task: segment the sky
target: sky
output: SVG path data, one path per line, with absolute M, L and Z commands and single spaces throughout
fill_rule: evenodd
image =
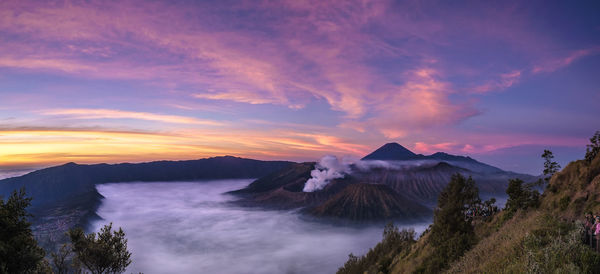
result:
M 0 1 L 0 169 L 49 166 L 62 163 L 137 162 L 167 159 L 178 160 L 228 155 L 268 160 L 314 161 L 327 154 L 360 158 L 387 142 L 397 142 L 417 153 L 429 154 L 438 151 L 470 156 L 508 170 L 540 174 L 543 148 L 551 149 L 563 167 L 569 161 L 582 158 L 590 138 L 600 126 L 600 3 L 596 1 L 154 1 Z

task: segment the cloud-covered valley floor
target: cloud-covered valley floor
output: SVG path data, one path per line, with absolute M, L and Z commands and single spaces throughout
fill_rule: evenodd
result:
M 252 180 L 223 180 L 222 181 L 190 182 L 105 184 L 97 187 L 99 191 L 105 198 L 97 213 L 104 219 L 93 224 L 96 230 L 108 222 L 113 222 L 114 226 L 123 228 L 127 235 L 129 250 L 134 254 L 128 272 L 165 273 L 332 273 L 346 261 L 348 253 L 363 254 L 381 239 L 382 227 L 349 228 L 304 221 L 294 211 L 268 211 L 235 207 L 226 202 L 234 197 L 221 193 L 245 187 Z M 425 229 L 427 224 L 410 225 L 419 233 Z

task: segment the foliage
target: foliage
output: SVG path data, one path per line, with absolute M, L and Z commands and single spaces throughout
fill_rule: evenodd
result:
M 524 185 L 524 182 L 520 179 L 509 179 L 509 184 L 506 191 L 509 197 L 506 203 L 505 209 L 509 212 L 507 216 L 512 216 L 512 213 L 520 209 L 527 209 L 533 207 L 537 207 L 539 204 L 539 192 L 532 189 L 531 185 Z
M 469 221 L 465 219 L 465 212 L 480 203 L 478 190 L 473 179 L 469 177 L 468 179 L 459 174 L 455 174 L 448 185 L 440 194 L 438 200 L 438 207 L 435 211 L 434 218 L 434 222 L 431 227 L 429 241 L 434 250 L 433 254 L 423 262 L 418 271 L 426 273 L 436 273 L 441 271 L 458 258 L 473 245 L 476 241 L 475 235 L 473 227 Z
M 594 135 L 590 139 L 590 143 L 586 148 L 585 160 L 589 163 L 591 163 L 596 156 L 600 153 L 600 131 L 596 131 Z
M 131 253 L 127 251 L 127 241 L 125 234 L 121 228 L 117 231 L 112 231 L 112 222 L 108 225 L 105 225 L 98 234 L 92 233 L 86 235 L 81 228 L 73 229 L 68 232 L 72 243 L 72 249 L 75 254 L 75 260 L 80 263 L 91 272 L 95 274 L 108 273 L 123 273 L 127 267 L 131 262 Z
M 65 274 L 69 272 L 69 264 L 70 258 L 72 254 L 71 246 L 66 244 L 63 244 L 60 249 L 56 252 L 52 252 L 51 254 L 52 262 L 52 266 L 55 274 Z
M 26 198 L 24 188 L 19 191 L 14 191 L 6 201 L 0 198 L 0 273 L 21 273 L 38 272 L 44 268 L 44 250 L 40 248 L 34 238 L 30 226 L 32 224 L 27 221 L 27 217 L 32 216 L 25 210 L 31 203 L 32 198 Z
M 375 247 L 370 249 L 366 255 L 360 257 L 356 256 L 351 253 L 347 262 L 342 267 L 338 269 L 337 273 L 362 273 L 366 272 L 371 273 L 390 273 L 390 266 L 395 255 L 406 253 L 410 250 L 411 245 L 415 244 L 415 232 L 411 229 L 408 230 L 404 229 L 400 231 L 397 227 L 390 223 L 389 222 L 384 229 L 382 241 L 378 243 Z
M 583 232 L 583 227 L 581 223 L 567 223 L 559 221 L 553 216 L 547 215 L 544 219 L 542 227 L 534 230 L 524 238 L 522 245 L 524 253 L 526 257 L 523 263 L 528 273 L 598 273 L 600 270 L 600 255 L 588 247 L 582 244 L 581 236 Z
M 554 156 L 552 152 L 549 150 L 544 150 L 544 152 L 541 157 L 544 158 L 544 168 L 543 172 L 544 176 L 544 180 L 548 183 L 553 174 L 560 170 L 560 165 L 554 161 L 553 160 Z

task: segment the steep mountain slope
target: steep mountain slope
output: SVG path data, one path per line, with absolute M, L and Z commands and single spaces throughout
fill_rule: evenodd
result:
M 341 219 L 349 219 L 354 221 L 371 220 L 387 220 L 400 218 L 407 219 L 419 218 L 427 216 L 431 213 L 430 209 L 415 203 L 387 186 L 382 184 L 369 184 L 359 183 L 347 186 L 343 190 L 320 205 L 314 208 L 309 211 L 312 215 L 322 217 L 329 217 Z

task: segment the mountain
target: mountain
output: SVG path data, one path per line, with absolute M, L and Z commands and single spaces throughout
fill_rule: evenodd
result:
M 474 179 L 483 196 L 504 196 L 509 179 L 519 178 L 527 182 L 536 181 L 536 177 L 530 175 L 507 172 L 500 169 L 477 161 L 469 157 L 457 156 L 445 153 L 437 153 L 427 156 L 416 154 L 396 143 L 389 143 L 363 158 L 372 160 L 363 160 L 350 166 L 350 173 L 341 178 L 331 180 L 322 190 L 311 192 L 302 192 L 304 185 L 311 176 L 311 172 L 317 163 L 303 163 L 295 164 L 258 179 L 243 189 L 231 192 L 241 197 L 236 203 L 245 206 L 255 206 L 278 209 L 303 208 L 302 212 L 318 216 L 354 220 L 365 218 L 380 219 L 383 217 L 365 213 L 372 211 L 366 207 L 372 206 L 374 212 L 390 205 L 390 214 L 384 214 L 386 218 L 393 216 L 399 219 L 415 218 L 413 211 L 422 216 L 429 216 L 437 200 L 437 196 L 449 182 L 452 175 L 458 173 Z M 384 185 L 388 191 L 371 191 L 363 197 L 373 201 L 400 201 L 381 204 L 375 203 L 362 203 L 360 199 L 354 199 L 357 190 L 353 188 L 345 189 L 354 184 Z M 346 208 L 358 210 L 363 213 L 339 209 L 342 203 Z M 420 210 L 406 211 L 405 208 L 421 209 L 430 208 L 426 211 Z M 390 197 L 400 195 L 398 199 L 390 199 Z M 395 159 L 385 161 L 385 157 Z M 360 190 L 368 190 L 364 186 Z M 353 189 L 352 195 L 348 193 Z
M 589 240 L 585 240 L 585 214 L 591 212 L 596 215 L 600 212 L 600 153 L 592 161 L 580 160 L 571 162 L 562 170 L 553 175 L 540 198 L 538 206 L 507 209 L 470 223 L 473 229 L 472 246 L 467 245 L 463 255 L 456 256 L 456 249 L 440 248 L 432 240 L 432 230 L 427 230 L 416 240 L 398 237 L 388 237 L 384 239 L 363 256 L 352 258 L 336 272 L 339 273 L 423 273 L 430 263 L 454 257 L 441 272 L 448 273 L 600 273 L 600 254 L 590 247 Z M 411 235 L 405 232 L 398 232 L 395 236 Z
M 159 181 L 165 182 L 222 179 L 258 178 L 278 170 L 286 168 L 293 164 L 292 162 L 278 161 L 263 161 L 227 156 L 195 160 L 181 161 L 162 161 L 134 164 L 128 163 L 83 165 L 72 163 L 48 168 L 32 172 L 22 176 L 0 180 L 0 197 L 8 197 L 12 191 L 24 187 L 28 196 L 33 198 L 32 205 L 28 210 L 35 216 L 32 220 L 34 230 L 42 245 L 50 246 L 59 239 L 64 239 L 64 232 L 75 226 L 87 227 L 92 219 L 100 218 L 95 213 L 103 197 L 96 191 L 96 185 L 106 183 L 144 181 L 144 182 Z
M 468 156 L 463 156 L 453 155 L 443 152 L 439 152 L 429 155 L 416 154 L 397 143 L 388 143 L 361 159 L 364 161 L 376 160 L 385 161 L 414 161 L 418 160 L 424 162 L 436 162 L 443 161 L 451 164 L 455 166 L 465 168 L 474 171 L 486 173 L 497 173 L 506 172 L 498 168 L 478 161 Z
M 310 210 L 309 213 L 315 216 L 322 217 L 329 217 L 339 219 L 348 219 L 354 221 L 375 220 L 412 219 L 420 218 L 431 214 L 431 210 L 424 206 L 414 203 L 408 198 L 398 193 L 386 185 L 380 184 L 373 184 L 357 183 L 348 186 L 338 193 L 320 205 Z
M 184 161 L 161 161 L 133 164 L 129 163 L 82 165 L 74 163 L 69 163 L 32 172 L 22 176 L 0 180 L 0 195 L 4 196 L 9 195 L 11 191 L 25 187 L 29 196 L 33 197 L 32 203 L 34 207 L 67 199 L 71 196 L 95 190 L 95 185 L 105 183 L 142 181 L 146 182 L 157 181 L 186 181 L 216 179 L 251 178 L 261 177 L 274 171 L 290 166 L 292 162 L 278 161 L 262 161 L 228 156 Z
M 416 160 L 421 159 L 425 156 L 421 155 L 418 155 L 407 149 L 401 145 L 397 143 L 387 143 L 381 147 L 366 156 L 361 159 L 364 160 L 376 160 L 391 161 L 395 161 Z

